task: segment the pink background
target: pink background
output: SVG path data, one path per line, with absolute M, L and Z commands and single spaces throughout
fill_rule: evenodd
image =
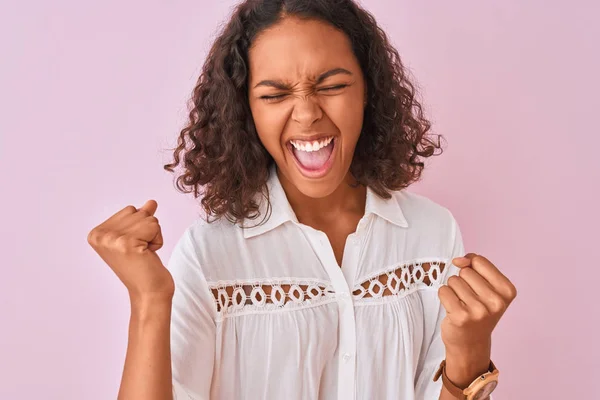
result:
M 0 3 L 0 152 L 2 273 L 0 280 L 0 399 L 73 399 L 102 400 L 116 397 L 126 345 L 129 309 L 125 289 L 85 241 L 89 230 L 122 207 L 156 198 L 166 244 L 159 252 L 164 261 L 197 210 L 193 198 L 177 194 L 162 167 L 185 116 L 186 102 L 217 24 L 227 16 L 233 1 L 120 1 L 86 2 L 60 0 Z M 422 183 L 411 188 L 450 208 L 460 223 L 468 250 L 489 256 L 516 284 L 520 294 L 494 333 L 493 359 L 502 370 L 497 399 L 587 399 L 598 396 L 599 352 L 598 269 L 598 184 L 600 180 L 598 114 L 600 29 L 595 17 L 600 11 L 597 1 L 534 1 L 394 1 L 364 0 L 394 41 L 421 86 L 429 114 L 448 143 L 444 156 L 432 160 Z

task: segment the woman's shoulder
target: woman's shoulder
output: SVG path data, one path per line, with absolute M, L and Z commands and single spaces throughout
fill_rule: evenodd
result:
M 398 202 L 407 222 L 408 229 L 410 233 L 406 236 L 411 244 L 410 248 L 416 249 L 423 254 L 429 254 L 433 253 L 443 255 L 443 257 L 450 257 L 457 253 L 463 252 L 462 237 L 459 224 L 450 209 L 440 201 L 427 196 L 404 189 L 393 193 L 391 200 Z
M 240 252 L 235 250 L 243 247 L 243 236 L 239 233 L 241 229 L 231 222 L 224 218 L 216 220 L 208 220 L 200 215 L 186 226 L 176 242 L 170 257 L 169 269 L 178 270 L 185 275 L 182 271 L 192 271 L 201 272 L 206 280 L 211 280 L 214 274 L 214 268 L 224 265 L 237 265 L 241 262 Z
M 233 242 L 237 242 L 242 238 L 240 226 L 224 217 L 216 219 L 213 217 L 200 216 L 191 222 L 190 222 L 185 230 L 185 234 L 189 235 L 193 242 L 197 244 L 204 244 L 210 246 L 215 246 L 217 245 L 225 247 Z
M 400 209 L 411 226 L 426 224 L 426 225 L 435 224 L 439 224 L 452 226 L 457 223 L 453 214 L 449 208 L 444 205 L 442 201 L 436 200 L 428 196 L 411 191 L 407 189 L 396 190 L 391 192 L 392 197 L 389 201 L 397 202 Z

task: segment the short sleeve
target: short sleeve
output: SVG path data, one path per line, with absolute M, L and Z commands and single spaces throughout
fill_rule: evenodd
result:
M 445 316 L 446 312 L 439 299 L 437 290 L 428 290 L 421 293 L 425 318 L 424 340 L 420 355 L 415 381 L 415 400 L 438 400 L 442 389 L 442 383 L 441 379 L 434 383 L 433 378 L 440 364 L 445 357 L 445 347 L 441 338 L 441 324 Z M 449 277 L 458 274 L 459 268 L 451 263 L 453 258 L 465 255 L 465 251 L 461 231 L 454 217 L 450 213 L 451 219 L 451 232 L 449 240 L 447 261 L 440 284 L 446 284 Z
M 216 330 L 213 309 L 213 298 L 201 269 L 191 229 L 189 227 L 176 244 L 171 255 L 167 266 L 173 277 L 175 284 L 175 292 L 172 304 L 171 329 L 171 352 L 173 383 L 173 394 L 174 400 L 209 400 L 215 355 L 215 334 Z

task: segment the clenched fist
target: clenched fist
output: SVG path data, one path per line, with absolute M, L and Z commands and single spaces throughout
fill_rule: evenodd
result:
M 173 278 L 155 252 L 163 246 L 163 239 L 158 219 L 154 215 L 158 206 L 156 201 L 150 199 L 139 210 L 130 205 L 121 210 L 90 231 L 87 239 L 89 244 L 110 267 L 126 287 L 131 297 L 137 299 L 148 297 L 172 298 L 174 291 L 174 285 Z
M 439 299 L 448 313 L 442 323 L 442 338 L 447 348 L 468 349 L 478 343 L 489 343 L 493 330 L 509 306 L 517 295 L 516 288 L 508 278 L 488 259 L 475 253 L 469 253 L 463 257 L 457 257 L 452 261 L 460 270 L 458 275 L 452 276 L 448 279 L 448 284 L 439 288 Z

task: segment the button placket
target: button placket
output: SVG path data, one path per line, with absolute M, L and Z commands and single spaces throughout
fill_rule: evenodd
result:
M 348 301 L 350 298 L 350 296 L 348 292 L 343 292 L 339 294 L 340 299 L 344 301 Z
M 339 270 L 344 278 L 346 289 L 339 293 L 340 319 L 340 333 L 338 373 L 338 399 L 354 399 L 355 394 L 356 348 L 356 331 L 354 307 L 353 299 L 351 290 L 353 286 L 354 278 L 358 260 L 358 254 L 360 250 L 360 239 L 358 229 L 357 232 L 350 235 L 347 240 L 347 245 L 344 250 L 344 255 L 341 269 Z
M 355 358 L 353 355 L 356 350 L 356 331 L 354 309 L 351 296 L 347 292 L 343 292 L 338 295 L 339 315 L 339 356 L 340 361 L 338 364 L 338 400 L 354 399 L 355 391 Z
M 345 270 L 349 265 L 351 270 L 355 270 L 359 248 L 352 246 L 344 248 L 344 257 L 342 269 L 337 263 L 333 250 L 325 233 L 309 228 L 306 233 L 325 269 L 330 278 L 338 306 L 339 336 L 338 347 L 339 351 L 338 374 L 338 400 L 353 400 L 355 396 L 355 364 L 356 342 L 356 328 L 353 301 L 350 290 L 352 283 L 347 280 L 349 276 L 353 280 L 353 273 L 347 275 Z

